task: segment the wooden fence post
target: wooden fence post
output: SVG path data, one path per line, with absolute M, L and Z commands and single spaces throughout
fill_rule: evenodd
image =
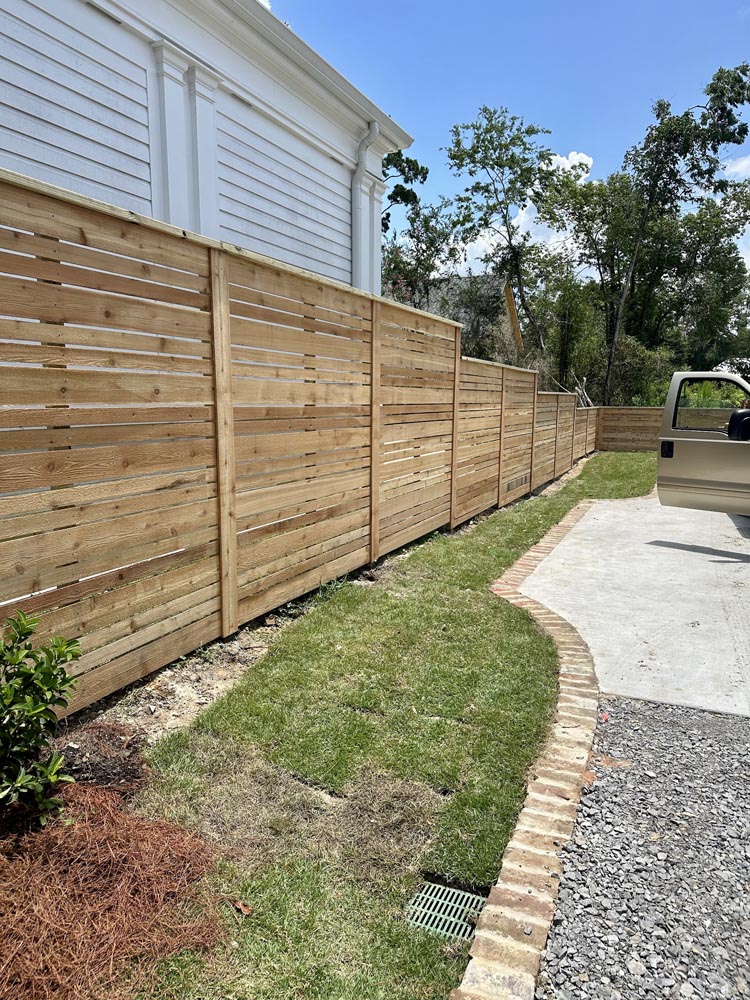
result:
M 557 478 L 557 461 L 558 447 L 559 425 L 560 403 L 560 393 L 556 393 L 556 398 L 555 434 L 553 469 L 553 478 Z
M 371 425 L 370 448 L 371 452 L 370 469 L 370 543 L 369 558 L 371 564 L 376 562 L 379 557 L 379 536 L 380 462 L 381 412 L 381 326 L 380 322 L 381 304 L 379 300 L 373 298 L 371 318 L 371 410 L 370 415 Z
M 576 436 L 577 412 L 577 397 L 574 397 L 573 406 L 572 436 L 570 469 L 575 463 L 575 458 L 576 446 L 575 442 Z
M 586 421 L 585 440 L 584 455 L 588 455 L 589 443 L 589 435 L 590 413 L 590 407 L 586 407 Z
M 506 386 L 507 368 L 503 367 L 502 372 L 501 403 L 500 428 L 499 453 L 498 480 L 497 506 L 502 507 L 503 460 L 506 404 Z
M 538 387 L 539 373 L 534 371 L 534 387 L 533 392 L 531 438 L 530 472 L 529 481 L 529 494 L 534 490 L 534 457 L 536 430 L 536 424 L 538 397 Z
M 222 636 L 230 635 L 238 629 L 237 526 L 234 432 L 231 356 L 231 330 L 226 255 L 221 251 L 211 248 L 210 253 L 211 293 L 212 312 L 215 420 L 217 464 L 217 494 L 219 509 L 219 550 Z
M 455 348 L 454 367 L 452 441 L 450 484 L 451 488 L 450 499 L 450 528 L 454 528 L 458 522 L 457 501 L 457 490 L 459 434 L 460 406 L 461 351 L 461 326 L 456 326 L 455 331 Z

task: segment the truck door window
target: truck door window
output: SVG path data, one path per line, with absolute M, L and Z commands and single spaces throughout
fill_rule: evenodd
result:
M 750 407 L 750 400 L 742 388 L 732 381 L 718 378 L 716 379 L 686 379 L 682 381 L 675 412 L 673 425 L 674 429 L 721 432 L 726 433 L 730 416 L 733 410 L 746 406 Z

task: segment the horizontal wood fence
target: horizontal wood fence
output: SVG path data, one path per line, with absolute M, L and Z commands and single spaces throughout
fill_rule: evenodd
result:
M 608 451 L 657 451 L 663 410 L 659 407 L 601 407 L 598 411 L 597 449 Z
M 598 411 L 598 423 L 597 446 L 600 450 L 613 451 L 658 451 L 663 411 L 662 407 L 600 407 Z M 726 408 L 681 407 L 677 416 L 679 429 L 713 430 L 726 433 L 729 417 L 731 410 Z
M 0 580 L 0 604 L 5 615 L 17 608 L 43 615 L 42 633 L 80 637 L 84 650 L 73 708 L 81 708 L 247 621 L 438 528 L 453 526 L 493 506 L 506 504 L 565 472 L 596 444 L 596 410 L 577 409 L 572 395 L 538 392 L 537 373 L 460 357 L 460 329 L 454 324 L 181 231 L 5 174 L 0 175 L 0 375 L 0 545 L 5 571 Z

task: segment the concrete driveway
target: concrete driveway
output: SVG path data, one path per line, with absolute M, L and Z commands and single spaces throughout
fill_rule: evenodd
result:
M 587 642 L 593 655 L 602 693 L 750 716 L 750 519 L 705 512 L 661 507 L 656 496 L 631 500 L 605 501 L 595 504 L 519 589 L 569 620 Z

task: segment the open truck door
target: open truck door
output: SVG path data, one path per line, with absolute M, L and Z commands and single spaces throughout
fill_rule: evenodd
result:
M 750 515 L 750 385 L 737 375 L 715 372 L 682 372 L 674 374 L 663 413 L 659 444 L 657 488 L 660 501 L 663 505 Z

